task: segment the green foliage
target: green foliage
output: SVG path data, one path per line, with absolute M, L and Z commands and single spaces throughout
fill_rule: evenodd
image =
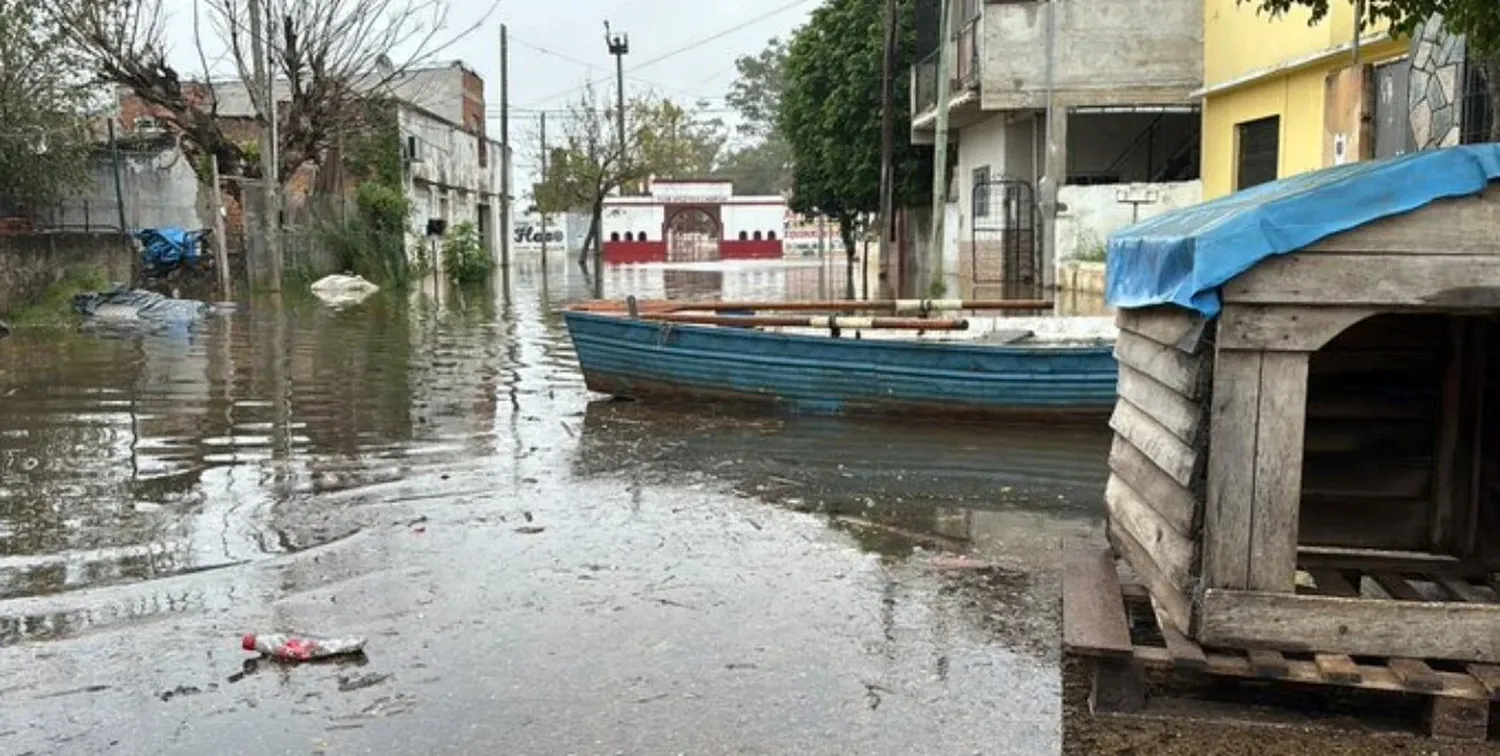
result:
M 787 56 L 787 45 L 782 40 L 772 37 L 762 52 L 754 56 L 741 56 L 734 62 L 738 75 L 725 99 L 727 104 L 738 112 L 742 119 L 737 129 L 742 135 L 759 139 L 769 139 L 777 134 L 777 119 L 786 89 L 785 67 Z
M 626 147 L 622 156 L 612 107 L 606 107 L 590 87 L 569 108 L 568 117 L 564 119 L 562 138 L 548 145 L 546 181 L 534 187 L 534 199 L 539 212 L 553 213 L 595 208 L 605 195 L 619 188 L 639 188 L 649 176 L 705 175 L 713 168 L 724 143 L 722 124 L 686 107 L 649 95 L 641 95 L 626 103 Z
M 474 223 L 465 221 L 455 225 L 449 232 L 442 245 L 443 265 L 453 283 L 464 284 L 478 283 L 487 280 L 492 267 L 492 261 L 484 246 L 478 230 Z
M 321 241 L 335 254 L 342 269 L 355 273 L 378 283 L 401 286 L 420 273 L 423 266 L 408 264 L 406 252 L 406 224 L 411 211 L 410 203 L 400 187 L 367 180 L 357 187 L 354 204 L 355 214 L 344 224 L 325 224 L 320 230 Z
M 736 130 L 745 143 L 725 153 L 713 175 L 733 181 L 738 192 L 744 194 L 780 194 L 792 188 L 791 149 L 778 127 L 778 116 L 785 92 L 786 43 L 773 37 L 762 52 L 753 56 L 742 56 L 736 60 L 737 77 L 725 99 L 741 116 Z
M 344 149 L 346 170 L 361 181 L 373 181 L 390 186 L 400 186 L 404 179 L 404 169 L 401 139 L 396 104 L 388 98 L 371 96 L 361 102 L 361 113 L 357 127 L 349 130 Z
M 1466 36 L 1470 49 L 1482 57 L 1493 58 L 1500 55 L 1500 5 L 1493 0 L 1365 0 L 1364 24 L 1367 28 L 1388 21 L 1393 31 L 1409 35 L 1434 14 L 1441 14 L 1445 28 L 1450 32 Z M 1259 11 L 1277 17 L 1296 7 L 1307 8 L 1311 13 L 1310 25 L 1321 22 L 1329 12 L 1330 0 L 1237 0 L 1243 4 L 1253 4 Z
M 89 181 L 88 162 L 94 146 L 87 118 L 88 96 L 86 70 L 48 14 L 39 12 L 42 5 L 31 0 L 0 0 L 0 195 L 23 205 L 42 205 L 56 202 Z
M 792 210 L 806 214 L 821 213 L 849 223 L 857 215 L 879 210 L 884 3 L 879 0 L 831 0 L 814 11 L 808 23 L 796 32 L 787 51 L 784 95 L 776 124 L 790 146 L 793 168 Z M 899 85 L 893 103 L 895 142 L 895 195 L 897 206 L 921 205 L 931 201 L 931 148 L 910 145 L 910 102 Z M 896 71 L 907 71 L 911 65 L 915 39 L 913 0 L 899 0 L 900 40 Z
M 78 321 L 79 317 L 73 308 L 74 299 L 78 294 L 107 290 L 110 284 L 104 272 L 94 266 L 76 265 L 65 269 L 59 279 L 51 284 L 38 296 L 25 302 L 8 316 L 14 326 L 73 325 Z

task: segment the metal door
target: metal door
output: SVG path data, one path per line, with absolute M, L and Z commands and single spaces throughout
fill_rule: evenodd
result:
M 972 191 L 971 256 L 974 284 L 1036 284 L 1040 282 L 1039 222 L 1034 190 L 1029 182 L 1017 179 L 997 179 L 975 183 Z

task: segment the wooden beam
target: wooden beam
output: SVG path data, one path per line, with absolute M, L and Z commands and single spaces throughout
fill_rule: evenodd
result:
M 1063 583 L 1063 637 L 1065 650 L 1082 655 L 1129 659 L 1133 647 L 1114 559 L 1108 549 L 1081 541 L 1070 542 L 1065 552 Z
M 1277 648 L 1286 651 L 1315 651 L 1353 655 L 1441 659 L 1492 663 L 1500 660 L 1500 605 L 1420 601 L 1402 601 L 1208 589 L 1201 600 L 1198 639 L 1205 646 Z
M 1256 432 L 1254 487 L 1248 588 L 1252 590 L 1289 593 L 1295 590 L 1296 553 L 1300 510 L 1307 381 L 1308 354 L 1293 352 L 1271 352 L 1263 355 L 1259 394 L 1259 408 Z
M 1443 255 L 1456 254 L 1500 255 L 1500 241 L 1492 235 L 1472 233 L 1475 228 L 1500 228 L 1500 190 L 1493 185 L 1481 195 L 1438 200 L 1413 212 L 1385 218 L 1327 238 L 1309 247 L 1306 251 L 1316 253 L 1353 253 L 1369 255 Z
M 1196 354 L 1202 345 L 1210 321 L 1192 311 L 1177 306 L 1163 306 L 1130 310 L 1118 310 L 1116 317 L 1116 326 L 1123 331 L 1134 333 L 1187 354 Z
M 1206 587 L 1244 589 L 1248 585 L 1256 463 L 1255 455 L 1262 353 L 1221 351 L 1217 354 L 1214 374 L 1207 497 L 1205 512 L 1203 573 Z
M 1384 257 L 1375 265 L 1369 257 L 1358 255 L 1293 254 L 1269 259 L 1224 286 L 1221 293 L 1226 304 L 1303 305 L 1385 308 L 1396 307 L 1419 307 L 1455 310 L 1500 309 L 1500 263 L 1500 256 L 1446 255 Z
M 1441 679 L 1437 677 L 1433 669 L 1421 660 L 1401 657 L 1388 659 L 1387 666 L 1408 688 L 1419 691 L 1434 691 L 1441 690 L 1443 686 Z
M 1326 567 L 1315 567 L 1307 569 L 1314 581 L 1319 592 L 1326 595 L 1350 597 L 1356 597 L 1360 595 L 1359 589 L 1338 570 Z
M 1187 399 L 1184 395 L 1149 376 L 1125 364 L 1120 364 L 1117 394 L 1149 415 L 1187 445 L 1195 446 L 1201 441 L 1200 432 L 1203 428 L 1204 407 L 1196 401 Z
M 1181 486 L 1189 490 L 1193 488 L 1200 472 L 1199 463 L 1200 455 L 1196 449 L 1183 442 L 1148 414 L 1123 397 L 1118 402 L 1110 420 L 1110 427 L 1144 454 Z
M 1109 468 L 1153 507 L 1184 538 L 1196 539 L 1201 507 L 1192 493 L 1176 481 L 1121 435 L 1115 435 L 1108 461 Z
M 1217 345 L 1218 349 L 1239 349 L 1285 351 L 1317 351 L 1350 327 L 1378 313 L 1375 309 L 1348 307 L 1293 306 L 1231 304 L 1224 307 L 1218 328 Z
M 1282 678 L 1288 674 L 1290 668 L 1287 660 L 1281 652 L 1267 649 L 1249 649 L 1246 653 L 1252 668 L 1258 676 L 1274 678 Z
M 1338 569 L 1353 569 L 1365 571 L 1379 571 L 1429 573 L 1459 568 L 1460 560 L 1448 555 L 1435 555 L 1422 552 L 1400 551 L 1380 551 L 1367 549 L 1311 546 L 1301 546 L 1298 550 L 1298 563 L 1305 568 L 1323 566 Z
M 1115 355 L 1118 361 L 1148 375 L 1192 401 L 1201 398 L 1203 390 L 1203 372 L 1206 361 L 1200 356 L 1190 355 L 1128 331 L 1122 331 L 1118 336 L 1115 347 Z
M 1362 677 L 1358 667 L 1350 656 L 1339 654 L 1324 654 L 1320 653 L 1314 655 L 1314 663 L 1322 677 L 1327 680 L 1340 683 L 1358 683 Z
M 1179 533 L 1117 475 L 1110 475 L 1104 496 L 1112 527 L 1123 528 L 1143 547 L 1155 565 L 1173 585 L 1177 593 L 1186 594 L 1191 582 L 1195 543 Z
M 1289 659 L 1287 663 L 1288 669 L 1285 679 L 1313 684 L 1330 682 L 1344 686 L 1368 690 L 1404 693 L 1411 691 L 1384 665 L 1360 665 L 1356 667 L 1359 677 L 1358 681 L 1347 679 L 1333 679 L 1325 677 L 1315 662 Z M 1486 701 L 1489 695 L 1484 687 L 1470 674 L 1435 671 L 1444 684 L 1444 694 L 1435 698 L 1452 698 Z M 1228 677 L 1249 678 L 1256 677 L 1254 670 L 1244 657 L 1236 654 L 1208 651 L 1208 674 Z M 1152 669 L 1171 669 L 1176 663 L 1166 648 L 1141 646 L 1135 649 L 1135 660 L 1144 667 Z

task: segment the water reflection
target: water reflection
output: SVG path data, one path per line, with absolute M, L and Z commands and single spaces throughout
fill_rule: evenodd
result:
M 642 485 L 708 475 L 752 496 L 842 519 L 839 526 L 871 551 L 891 553 L 890 532 L 858 525 L 858 518 L 968 544 L 1015 526 L 1026 511 L 1066 518 L 1091 511 L 1103 482 L 1104 432 L 1041 428 L 1005 430 L 880 424 L 824 418 L 773 418 L 588 401 L 556 304 L 592 296 L 590 278 L 560 256 L 544 268 L 536 258 L 518 260 L 511 270 L 512 290 L 450 289 L 426 281 L 408 296 L 384 292 L 357 308 L 335 313 L 302 294 L 256 300 L 188 335 L 131 338 L 23 329 L 0 343 L 0 599 L 45 596 L 105 585 L 137 582 L 233 566 L 347 537 L 361 526 L 348 501 L 331 496 L 474 460 L 504 460 L 514 471 L 540 450 L 571 449 L 571 472 L 584 478 L 626 473 Z M 650 297 L 764 299 L 818 297 L 826 277 L 819 262 L 762 263 L 606 268 L 606 292 Z

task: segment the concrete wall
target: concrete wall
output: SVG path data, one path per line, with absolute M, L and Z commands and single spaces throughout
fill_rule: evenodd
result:
M 1354 4 L 1352 0 L 1328 0 L 1328 15 L 1316 25 L 1309 25 L 1310 11 L 1295 3 L 1285 16 L 1274 18 L 1257 12 L 1256 5 L 1235 0 L 1204 0 L 1202 10 L 1204 18 L 1204 85 L 1211 88 L 1233 80 L 1268 72 L 1287 63 L 1307 59 L 1340 46 L 1346 46 L 1353 40 L 1354 20 Z M 1389 26 L 1382 20 L 1365 32 L 1370 35 L 1382 34 Z
M 401 106 L 398 111 L 398 123 L 403 144 L 415 142 L 418 160 L 407 162 L 407 191 L 412 203 L 411 244 L 428 244 L 424 236 L 427 220 L 434 217 L 444 219 L 450 228 L 464 222 L 476 223 L 489 241 L 489 249 L 493 258 L 498 259 L 499 219 L 499 190 L 506 157 L 501 146 L 483 136 L 463 130 L 451 123 L 415 108 Z
M 191 229 L 205 226 L 207 215 L 200 213 L 199 185 L 193 168 L 179 150 L 175 147 L 155 152 L 130 152 L 121 154 L 121 183 L 127 229 L 174 226 Z M 45 222 L 50 228 L 66 230 L 117 230 L 120 224 L 112 156 L 101 153 L 93 159 L 90 168 L 91 180 L 86 189 L 49 210 Z
M 1067 186 L 1060 188 L 1059 202 L 1067 208 L 1059 213 L 1056 225 L 1058 258 L 1060 263 L 1101 252 L 1110 234 L 1131 224 L 1133 220 L 1132 205 L 1120 201 L 1122 192 L 1132 198 L 1146 199 L 1155 196 L 1156 202 L 1140 205 L 1139 219 L 1143 220 L 1173 209 L 1197 204 L 1201 201 L 1203 188 L 1200 181 L 1170 183 Z
M 1327 85 L 1329 75 L 1346 66 L 1348 58 L 1339 56 L 1314 65 L 1283 73 L 1268 75 L 1234 88 L 1211 94 L 1204 100 L 1201 167 L 1205 199 L 1213 199 L 1235 191 L 1239 124 L 1273 116 L 1280 116 L 1280 136 L 1278 160 L 1278 179 L 1324 167 Z M 1407 47 L 1405 42 L 1388 41 L 1363 48 L 1361 54 L 1362 63 L 1376 64 L 1405 55 Z
M 787 209 L 784 203 L 770 204 L 725 205 L 721 207 L 724 239 L 737 239 L 741 232 L 752 238 L 756 232 L 760 232 L 762 238 L 769 238 L 767 234 L 773 234 L 778 239 L 784 239 L 786 235 L 785 218 Z
M 1017 109 L 1045 107 L 1047 84 L 1049 7 L 1057 10 L 1053 48 L 1053 78 L 1059 99 L 1072 104 L 1140 104 L 1185 101 L 1203 82 L 1203 0 L 1058 0 L 1051 2 L 996 3 L 984 5 L 981 69 L 981 101 L 984 109 Z
M 42 233 L 0 235 L 0 315 L 5 315 L 41 294 L 48 286 L 61 278 L 68 268 L 76 266 L 98 267 L 113 281 L 131 281 L 135 257 L 134 248 L 117 233 L 47 232 Z
M 632 204 L 613 204 L 606 200 L 603 216 L 602 236 L 604 241 L 609 242 L 613 234 L 619 234 L 622 239 L 627 232 L 637 237 L 644 232 L 649 240 L 662 241 L 664 219 L 664 208 L 660 205 Z

